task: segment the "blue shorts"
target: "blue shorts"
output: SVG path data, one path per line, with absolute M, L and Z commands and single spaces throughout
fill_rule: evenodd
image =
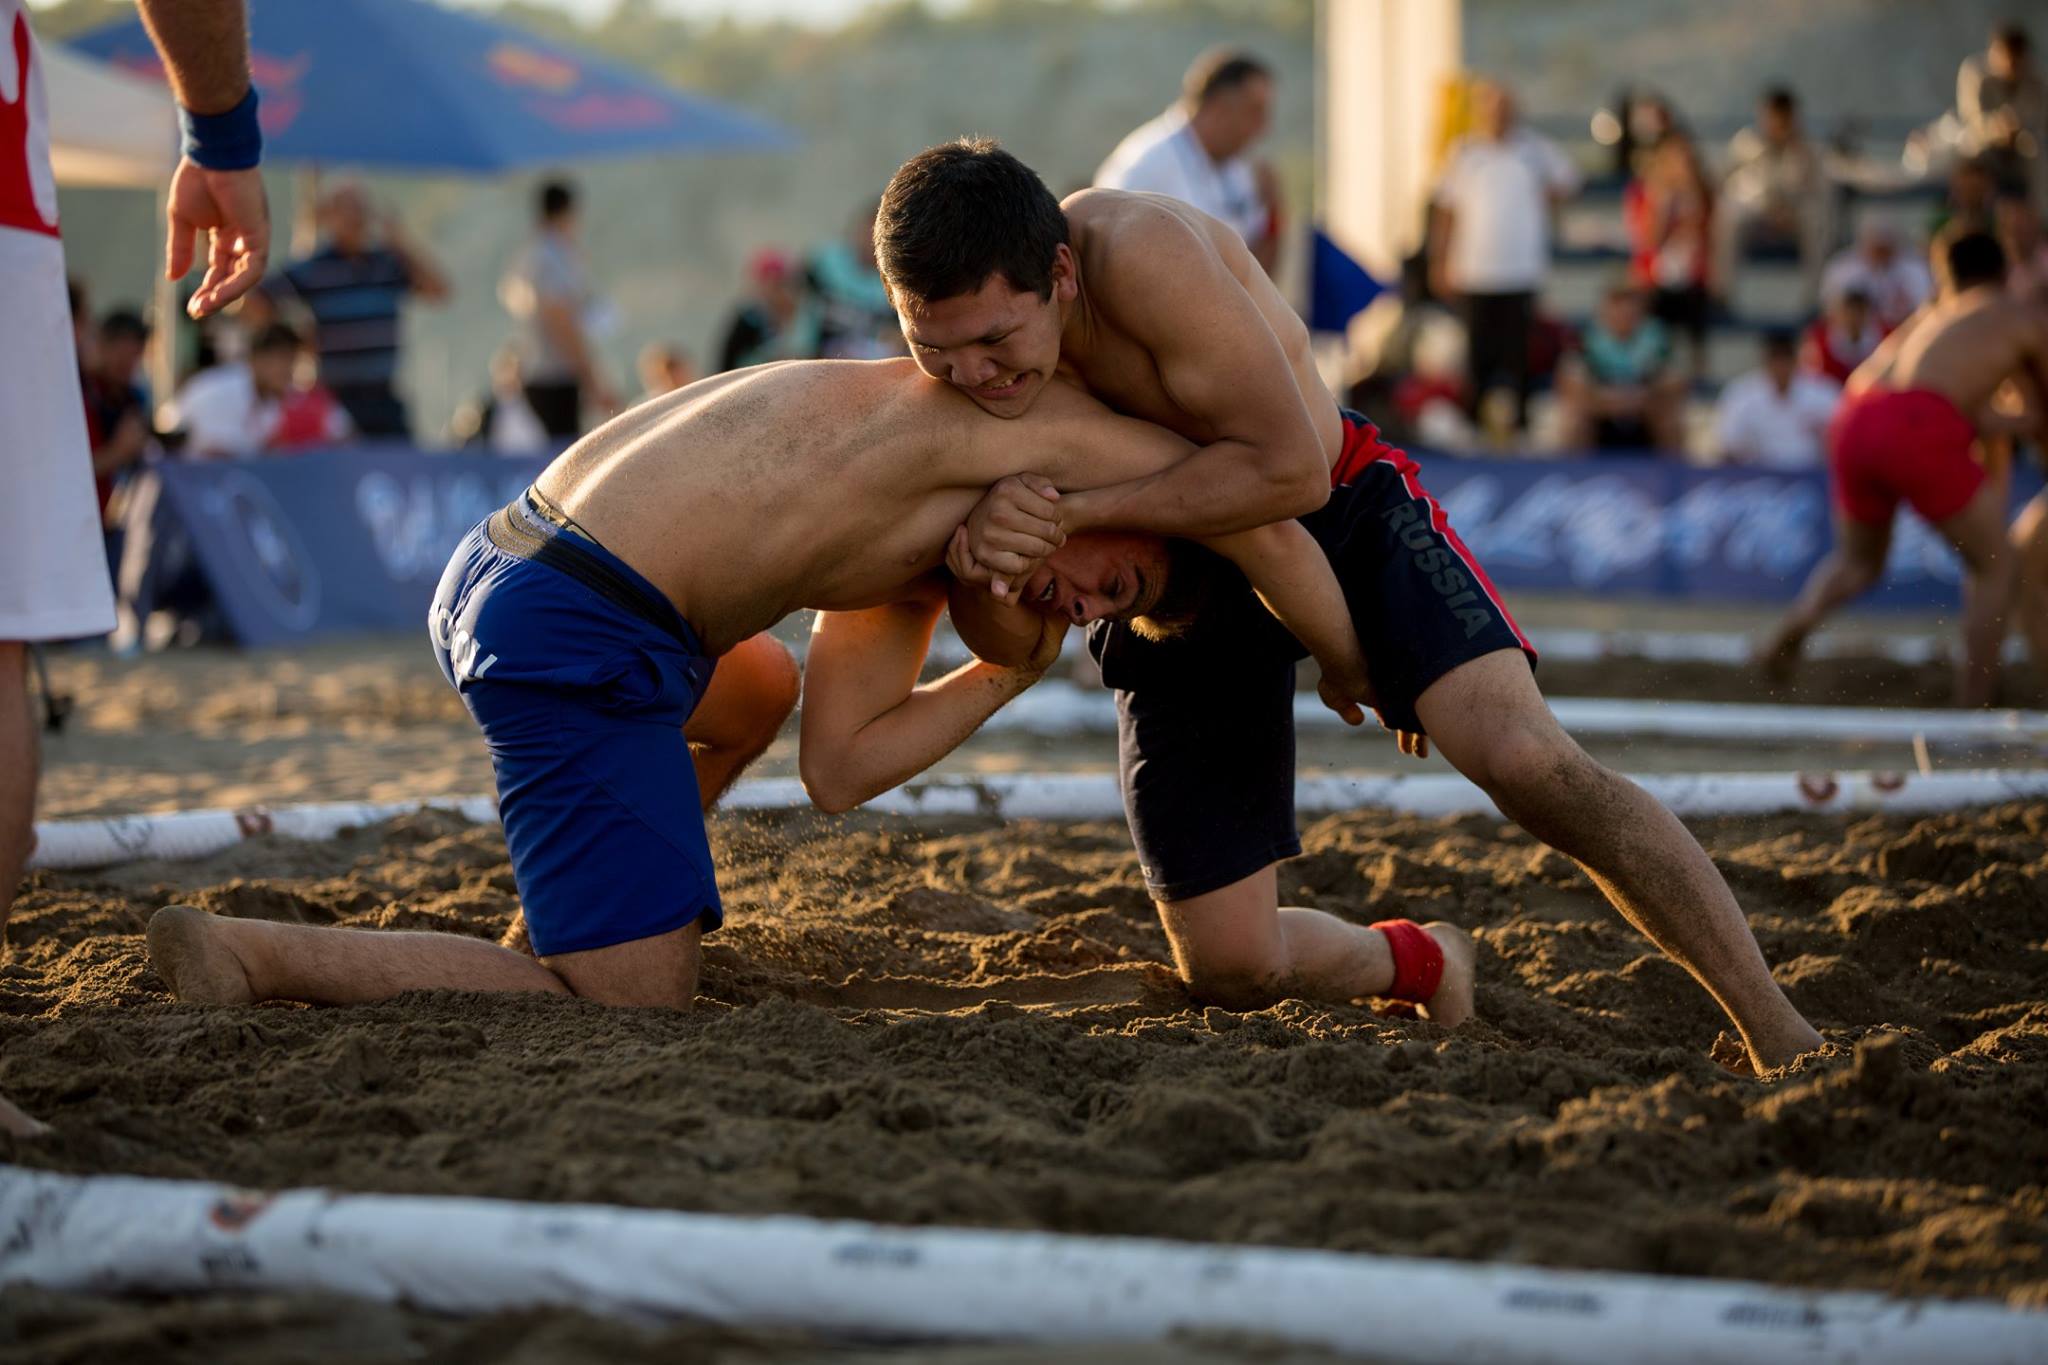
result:
M 600 948 L 666 933 L 696 921 L 711 931 L 723 922 L 691 754 L 681 729 L 710 682 L 715 663 L 668 599 L 642 576 L 593 540 L 558 523 L 559 514 L 530 491 L 468 532 L 445 569 L 429 614 L 429 633 L 440 667 L 484 732 L 494 766 L 501 817 L 533 951 L 541 957 Z

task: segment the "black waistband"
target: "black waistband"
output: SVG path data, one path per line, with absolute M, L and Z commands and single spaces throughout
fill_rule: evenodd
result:
M 693 654 L 703 653 L 700 642 L 673 604 L 636 576 L 621 572 L 615 556 L 534 488 L 528 490 L 512 503 L 492 515 L 487 524 L 488 538 L 501 550 L 568 575 L 627 612 L 674 636 Z

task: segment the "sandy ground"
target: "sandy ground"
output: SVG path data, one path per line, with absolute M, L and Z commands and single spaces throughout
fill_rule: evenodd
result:
M 607 1011 L 571 1001 L 422 993 L 375 1007 L 202 1009 L 172 1003 L 148 965 L 140 930 L 154 908 L 177 899 L 224 914 L 501 937 L 517 910 L 500 834 L 441 815 L 414 816 L 322 846 L 255 840 L 208 862 L 36 876 L 17 905 L 0 965 L 0 1088 L 55 1124 L 52 1137 L 0 1141 L 0 1162 L 243 1182 L 1107 1232 L 1718 1276 L 2048 1303 L 2048 804 L 1922 820 L 1797 817 L 1700 823 L 1790 995 L 1832 1039 L 1829 1051 L 1770 1083 L 1729 1073 L 1710 1056 L 1723 1023 L 1708 997 L 1616 919 L 1577 870 L 1505 825 L 1359 812 L 1310 824 L 1284 894 L 1352 918 L 1450 918 L 1480 938 L 1480 1020 L 1455 1033 L 1350 1007 L 1290 1002 L 1245 1016 L 1194 1007 L 1175 982 L 1121 825 L 829 820 L 805 813 L 713 820 L 729 923 L 710 943 L 703 1006 L 692 1013 Z M 473 728 L 411 640 L 283 654 L 58 659 L 59 687 L 80 695 L 79 724 L 49 746 L 49 815 L 486 790 L 489 770 Z M 655 1333 L 552 1310 L 460 1321 L 303 1295 L 144 1301 L 0 1292 L 0 1361 L 702 1361 L 910 1359 L 979 1365 L 1036 1358 L 993 1348 L 863 1354 L 685 1326 Z M 1808 767 L 1841 751 L 1634 746 L 1602 754 L 1627 767 Z M 964 754 L 968 767 L 1109 767 L 1107 741 L 1013 741 Z M 1081 1360 L 1320 1360 L 1253 1342 L 1187 1343 Z M 1606 665 L 1548 681 L 1553 692 L 1670 694 Z M 1395 766 L 1390 746 L 1304 751 L 1305 766 Z M 1896 676 L 1862 700 L 1929 701 Z M 1709 697 L 1724 671 L 1690 667 L 1678 684 Z M 786 739 L 766 771 L 790 770 Z

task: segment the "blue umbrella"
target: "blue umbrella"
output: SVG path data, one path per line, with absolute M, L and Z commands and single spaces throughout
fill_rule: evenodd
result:
M 489 19 L 416 0 L 254 0 L 250 7 L 252 71 L 260 96 L 267 157 L 394 170 L 487 173 L 601 157 L 785 150 L 795 139 L 776 125 L 720 103 L 681 93 L 645 75 Z M 139 21 L 126 21 L 86 33 L 73 44 L 90 55 L 161 78 L 162 66 Z

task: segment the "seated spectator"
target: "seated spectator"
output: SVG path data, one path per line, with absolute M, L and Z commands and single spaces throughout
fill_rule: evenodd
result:
M 695 367 L 687 352 L 679 346 L 666 342 L 649 342 L 639 353 L 637 367 L 643 390 L 640 401 L 658 397 L 687 386 L 698 378 Z
M 720 372 L 776 360 L 813 357 L 817 352 L 816 316 L 797 287 L 789 258 L 777 249 L 765 248 L 756 252 L 747 266 L 750 295 L 741 302 L 728 325 L 720 350 Z
M 2041 213 L 2021 186 L 2015 184 L 2002 187 L 1996 199 L 1994 217 L 1997 232 L 2007 257 L 2007 288 L 2024 297 L 2031 297 L 2044 307 L 2048 307 L 2048 234 L 2043 233 Z
M 1971 157 L 1958 162 L 1951 168 L 1946 196 L 1929 221 L 1929 238 L 1937 235 L 1952 224 L 1960 224 L 1959 231 L 1990 231 L 1997 183 L 1985 158 Z
M 1926 265 L 1913 253 L 1901 251 L 1897 229 L 1883 217 L 1873 214 L 1863 219 L 1854 244 L 1836 255 L 1823 273 L 1821 290 L 1824 303 L 1852 290 L 1863 292 L 1870 301 L 1877 324 L 1889 331 L 1900 324 L 1933 295 L 1933 279 Z
M 222 364 L 192 376 L 162 414 L 165 427 L 183 432 L 183 452 L 199 459 L 245 458 L 259 453 L 292 451 L 346 440 L 354 431 L 346 412 L 330 392 L 317 385 L 303 385 L 296 380 L 306 348 L 298 334 L 286 324 L 273 323 L 253 337 L 246 361 Z
M 1638 287 L 1649 293 L 1651 315 L 1688 338 L 1695 375 L 1704 373 L 1712 241 L 1712 195 L 1692 139 L 1681 131 L 1671 131 L 1649 152 L 1642 175 L 1629 183 L 1624 194 L 1624 215 L 1631 241 L 1631 275 Z
M 1715 217 L 1716 243 L 1714 281 L 1724 295 L 1736 277 L 1737 259 L 1747 251 L 1770 250 L 1795 253 L 1801 265 L 1808 302 L 1814 297 L 1831 227 L 1831 198 L 1822 150 L 1808 140 L 1801 125 L 1796 94 L 1786 87 L 1773 87 L 1760 100 L 1754 126 L 1739 131 L 1730 142 L 1720 207 Z
M 1683 449 L 1682 415 L 1685 386 L 1672 364 L 1672 347 L 1668 330 L 1648 313 L 1638 289 L 1625 282 L 1610 287 L 1575 351 L 1559 366 L 1558 387 L 1565 447 L 1573 450 L 1645 449 L 1676 451 Z
M 2048 191 L 2048 179 L 2040 172 L 2040 159 L 2048 143 L 2048 82 L 2033 63 L 2030 36 L 2021 25 L 2009 23 L 1995 29 L 1985 52 L 1965 59 L 1958 72 L 1956 113 L 1962 125 L 1961 150 L 1983 160 L 1994 177 L 2026 184 L 2038 208 Z
M 1790 332 L 1772 331 L 1762 341 L 1762 367 L 1733 379 L 1723 390 L 1714 413 L 1715 440 L 1720 456 L 1730 463 L 1777 469 L 1816 469 L 1824 463 L 1825 434 L 1841 396 L 1840 385 L 1824 377 L 1798 369 L 1795 340 Z
M 89 353 L 92 358 L 82 377 L 93 463 L 101 513 L 105 516 L 117 479 L 141 461 L 152 439 L 149 397 L 136 378 L 151 330 L 138 311 L 123 309 L 109 313 L 101 322 Z
M 1822 315 L 1809 326 L 1801 344 L 1800 363 L 1803 370 L 1843 385 L 1852 371 L 1875 350 L 1889 332 L 1875 320 L 1868 295 L 1857 289 L 1850 289 L 1828 301 Z
M 565 443 L 565 438 L 551 436 L 527 399 L 520 347 L 509 343 L 493 354 L 489 367 L 490 389 L 485 398 L 466 402 L 451 421 L 451 436 L 459 445 L 511 456 L 553 453 Z

